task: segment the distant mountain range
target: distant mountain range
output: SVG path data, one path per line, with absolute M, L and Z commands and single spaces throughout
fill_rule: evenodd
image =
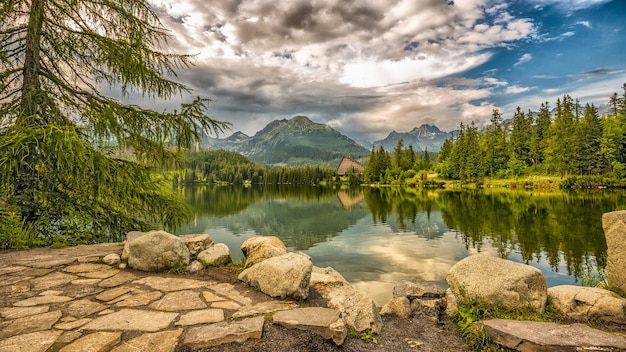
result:
M 296 116 L 291 119 L 275 120 L 251 137 L 239 131 L 224 139 L 206 137 L 202 144 L 202 148 L 215 149 L 220 149 L 237 152 L 256 162 L 268 165 L 297 166 L 309 165 L 314 166 L 327 166 L 336 167 L 344 156 L 349 156 L 357 160 L 364 162 L 370 154 L 369 146 L 365 147 L 330 127 L 326 125 L 313 122 L 305 116 Z M 399 140 L 403 139 L 405 149 L 411 144 L 414 150 L 420 151 L 426 148 L 430 151 L 438 151 L 443 143 L 450 133 L 440 131 L 437 127 L 430 125 L 423 125 L 405 133 L 391 132 L 387 138 L 373 143 L 376 148 L 381 146 L 388 151 L 392 151 L 396 146 Z
M 386 151 L 392 151 L 397 146 L 399 141 L 403 141 L 404 148 L 408 148 L 410 144 L 415 151 L 422 151 L 426 149 L 431 152 L 438 152 L 446 139 L 452 136 L 452 132 L 444 132 L 434 125 L 424 124 L 419 127 L 414 128 L 408 132 L 400 132 L 392 131 L 385 139 L 377 141 L 373 143 L 374 147 L 378 149 L 381 145 Z

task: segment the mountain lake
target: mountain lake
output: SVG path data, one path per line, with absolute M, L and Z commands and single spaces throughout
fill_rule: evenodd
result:
M 578 285 L 599 278 L 598 268 L 605 267 L 607 249 L 601 222 L 602 213 L 626 208 L 626 191 L 568 192 L 551 192 L 496 190 L 430 190 L 391 188 L 334 189 L 319 187 L 269 186 L 262 187 L 218 186 L 183 188 L 186 200 L 192 206 L 195 216 L 193 221 L 178 228 L 175 234 L 208 233 L 214 242 L 228 245 L 235 263 L 245 258 L 239 248 L 243 241 L 254 236 L 278 236 L 290 251 L 301 251 L 310 256 L 317 267 L 332 267 L 342 274 L 350 283 L 371 297 L 380 307 L 392 298 L 393 286 L 405 280 L 438 287 L 443 290 L 447 287 L 445 276 L 449 269 L 461 259 L 478 252 L 534 266 L 544 273 L 549 287 L 564 284 Z

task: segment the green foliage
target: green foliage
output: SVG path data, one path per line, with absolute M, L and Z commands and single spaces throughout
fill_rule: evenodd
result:
M 626 108 L 626 84 L 624 96 L 613 95 L 609 103 L 609 113 L 601 118 L 596 107 L 587 103 L 583 109 L 578 100 L 574 101 L 568 94 L 557 100 L 553 122 L 548 102 L 542 103 L 538 112 L 529 111 L 525 113 L 518 107 L 514 115 L 510 126 L 503 122 L 499 111 L 494 109 L 490 124 L 483 131 L 479 131 L 472 125 L 460 124 L 456 138 L 447 140 L 443 145 L 439 154 L 437 169 L 441 178 L 459 180 L 463 183 L 478 183 L 484 176 L 497 177 L 517 177 L 529 174 L 540 173 L 567 178 L 574 175 L 587 176 L 603 175 L 618 179 L 626 178 Z M 614 187 L 622 182 L 612 182 Z M 475 146 L 478 140 L 480 147 Z
M 33 237 L 33 232 L 32 225 L 25 222 L 17 211 L 0 207 L 0 249 L 6 249 L 13 248 L 22 249 L 35 247 L 39 244 Z
M 102 94 L 101 83 L 120 88 L 124 95 L 137 91 L 150 98 L 169 99 L 190 90 L 174 80 L 177 70 L 190 66 L 190 57 L 158 51 L 168 35 L 148 3 L 142 0 L 106 1 L 78 0 L 71 3 L 34 0 L 30 2 L 12 2 L 0 12 L 0 39 L 3 54 L 0 67 L 0 184 L 7 204 L 18 209 L 24 228 L 33 229 L 34 243 L 63 244 L 88 243 L 119 239 L 124 232 L 156 226 L 171 227 L 185 220 L 190 212 L 175 194 L 164 192 L 164 183 L 152 175 L 153 167 L 164 168 L 181 165 L 180 150 L 189 147 L 205 133 L 220 132 L 229 125 L 216 121 L 205 115 L 210 100 L 198 98 L 171 112 L 158 112 L 135 105 L 125 105 Z

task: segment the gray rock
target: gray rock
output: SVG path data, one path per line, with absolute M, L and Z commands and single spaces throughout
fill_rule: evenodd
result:
M 184 242 L 188 249 L 190 254 L 190 258 L 197 258 L 198 254 L 205 250 L 213 245 L 213 241 L 208 234 L 189 234 L 187 235 L 183 235 L 179 236 Z
M 121 258 L 120 255 L 115 253 L 113 253 L 106 255 L 102 260 L 102 262 L 108 265 L 115 266 L 113 265 L 117 265 L 121 262 Z
M 378 333 L 382 327 L 382 321 L 378 309 L 373 300 L 349 284 L 337 271 L 330 267 L 324 268 L 313 267 L 310 285 L 323 297 L 327 300 L 329 308 L 336 309 L 340 311 L 345 324 L 352 327 L 359 332 L 370 330 L 374 333 Z
M 163 231 L 151 231 L 135 239 L 128 242 L 128 265 L 132 268 L 139 270 L 152 272 L 178 268 L 189 265 L 189 251 L 183 241 L 178 237 Z
M 283 298 L 290 297 L 296 299 L 307 299 L 309 292 L 309 286 L 312 268 L 312 263 L 310 257 L 302 253 L 288 253 L 280 256 L 269 258 L 247 269 L 240 273 L 239 280 L 249 283 L 252 287 L 257 287 L 264 293 L 270 296 Z
M 605 235 L 607 246 L 607 261 L 606 265 L 607 279 L 610 289 L 618 290 L 622 292 L 626 292 L 626 268 L 626 211 L 622 210 L 603 214 L 602 219 L 602 224 Z
M 204 269 L 204 265 L 197 260 L 193 260 L 195 261 L 192 261 L 188 268 L 188 271 L 191 273 L 195 273 L 203 270 Z
M 436 287 L 427 287 L 411 282 L 407 281 L 403 281 L 403 282 L 394 286 L 393 291 L 393 298 L 401 297 L 405 297 L 411 300 L 415 298 L 440 298 L 440 289 Z
M 396 297 L 391 300 L 385 305 L 382 308 L 380 312 L 381 315 L 395 315 L 402 318 L 409 318 L 412 313 L 410 300 L 406 297 Z
M 598 320 L 622 324 L 626 323 L 626 299 L 625 299 L 610 291 L 599 288 L 584 287 L 569 285 L 562 285 L 549 288 L 548 294 L 555 309 L 561 314 L 570 318 L 583 322 Z
M 429 317 L 432 321 L 437 323 L 441 321 L 441 318 L 446 308 L 445 302 L 441 299 L 422 299 L 416 298 L 411 301 L 411 310 L 414 314 L 422 316 Z
M 478 254 L 467 257 L 456 264 L 451 268 L 446 277 L 450 289 L 459 302 L 471 302 L 477 300 L 485 303 L 499 305 L 506 308 L 517 309 L 529 307 L 539 312 L 544 312 L 547 298 L 547 287 L 545 278 L 539 269 L 527 265 L 484 255 Z
M 245 267 L 249 267 L 253 265 L 261 262 L 266 259 L 287 254 L 287 249 L 283 242 L 278 237 L 272 236 L 265 237 L 261 236 L 257 236 L 248 239 L 242 243 L 240 248 L 246 258 Z
M 276 312 L 273 316 L 273 321 L 283 326 L 290 328 L 296 328 L 301 330 L 305 330 L 313 332 L 327 339 L 332 339 L 336 345 L 342 345 L 347 335 L 347 330 L 343 321 L 340 316 L 340 312 L 336 310 L 332 309 L 317 307 L 308 307 Z
M 564 351 L 571 352 L 584 350 L 607 351 L 626 350 L 626 338 L 601 331 L 582 324 L 562 325 L 552 323 L 495 319 L 483 321 L 482 323 L 486 331 L 495 342 L 508 348 L 520 351 L 555 352 Z
M 194 348 L 201 348 L 219 345 L 232 342 L 236 342 L 240 343 L 250 339 L 261 339 L 264 322 L 264 317 L 260 316 L 241 320 L 211 324 L 190 328 L 186 334 L 183 343 L 185 345 Z
M 199 253 L 197 257 L 200 262 L 205 266 L 217 266 L 229 263 L 232 261 L 230 253 L 228 246 L 222 243 L 218 243 L 213 245 Z

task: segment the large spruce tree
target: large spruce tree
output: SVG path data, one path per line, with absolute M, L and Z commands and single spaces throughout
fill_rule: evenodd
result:
M 179 152 L 199 139 L 202 133 L 218 133 L 228 126 L 207 116 L 208 100 L 198 98 L 177 110 L 160 112 L 135 105 L 125 104 L 102 93 L 104 88 L 119 88 L 124 95 L 138 93 L 148 99 L 169 99 L 188 95 L 189 89 L 175 80 L 177 71 L 190 65 L 191 57 L 165 51 L 168 34 L 145 0 L 3 0 L 0 10 L 0 207 L 14 209 L 39 236 L 90 237 L 94 235 L 116 237 L 126 231 L 148 227 L 152 224 L 172 225 L 182 220 L 185 214 L 185 204 L 163 192 L 162 186 L 151 174 L 152 167 L 169 167 L 181 161 Z

